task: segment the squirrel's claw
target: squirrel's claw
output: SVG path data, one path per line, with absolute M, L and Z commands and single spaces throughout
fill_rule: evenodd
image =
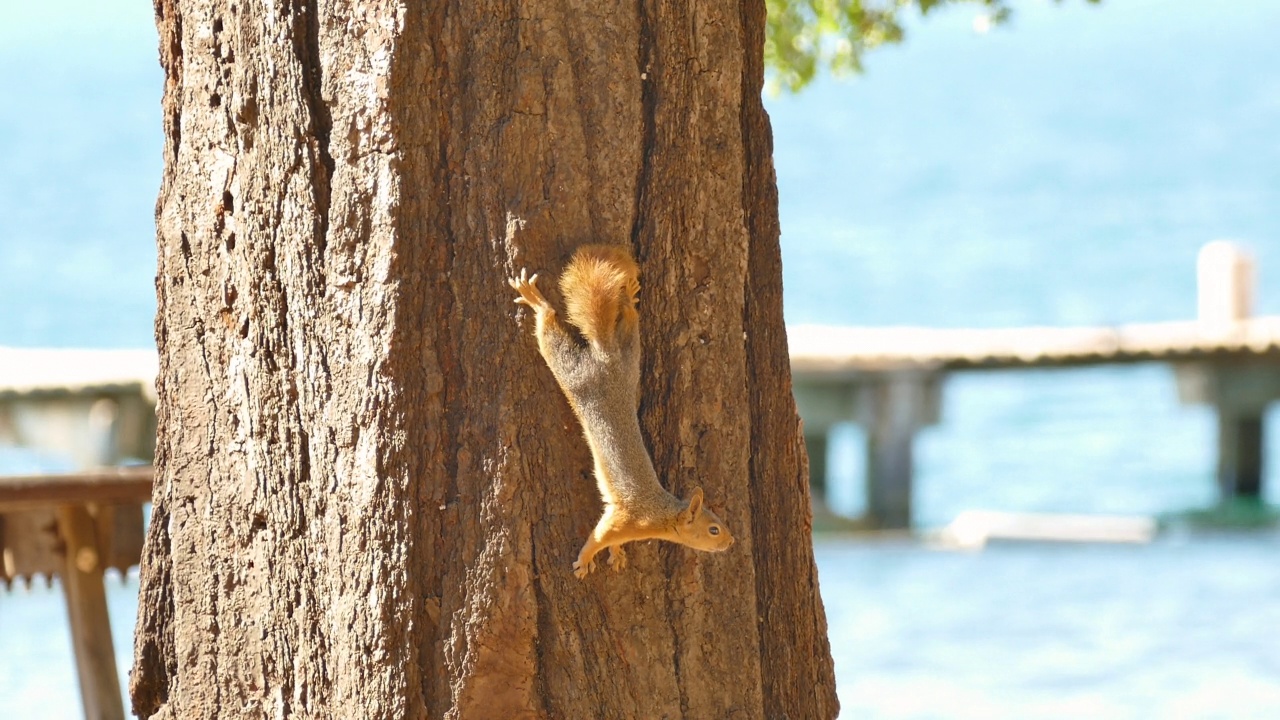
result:
M 593 559 L 585 564 L 579 560 L 574 561 L 573 566 L 574 575 L 579 579 L 583 579 L 591 572 L 595 569 L 595 560 Z
M 519 293 L 518 297 L 513 301 L 518 304 L 523 304 L 537 310 L 547 307 L 549 308 L 549 304 L 536 285 L 538 276 L 535 272 L 532 276 L 527 275 L 527 270 L 522 268 L 519 277 L 508 279 L 509 285 Z
M 615 572 L 623 570 L 627 565 L 627 559 L 626 555 L 620 546 L 611 546 L 608 562 L 611 569 Z

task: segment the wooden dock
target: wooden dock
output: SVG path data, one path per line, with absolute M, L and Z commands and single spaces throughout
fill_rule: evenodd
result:
M 1273 360 L 1280 359 L 1280 317 L 1260 317 L 1220 326 L 1190 321 L 1098 327 L 1037 327 L 1002 329 L 943 329 L 912 327 L 861 328 L 802 325 L 788 328 L 792 372 L 810 379 L 838 379 L 891 372 L 981 370 L 1076 367 L 1103 364 L 1126 364 L 1150 362 L 1175 363 Z
M 105 598 L 104 571 L 113 568 L 124 574 L 139 562 L 143 538 L 143 505 L 151 498 L 152 472 L 150 467 L 114 468 L 123 461 L 151 462 L 155 441 L 154 383 L 157 364 L 155 351 L 143 350 L 0 349 L 0 443 L 25 447 L 80 469 L 66 473 L 0 477 L 0 579 L 6 587 L 16 581 L 27 585 L 37 578 L 59 578 L 66 604 L 85 718 L 125 718 Z
M 862 426 L 867 438 L 867 520 L 876 527 L 897 528 L 910 527 L 913 471 L 912 445 L 917 430 L 940 421 L 944 379 L 953 372 L 1065 367 L 1162 362 L 1174 368 L 1182 402 L 1213 405 L 1218 415 L 1218 481 L 1221 498 L 1261 497 L 1263 419 L 1268 403 L 1280 398 L 1280 317 L 1251 317 L 1254 269 L 1248 253 L 1234 244 L 1218 242 L 1204 246 L 1199 259 L 1199 318 L 1190 321 L 1079 328 L 1043 327 L 999 329 L 872 328 L 797 326 L 788 329 L 795 395 L 809 451 L 813 489 L 819 497 L 825 492 L 827 436 L 834 423 L 852 422 Z

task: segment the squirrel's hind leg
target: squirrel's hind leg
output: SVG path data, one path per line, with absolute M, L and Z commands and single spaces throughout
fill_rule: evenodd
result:
M 603 515 L 583 546 L 573 566 L 575 576 L 581 579 L 595 569 L 595 556 L 607 547 L 611 550 L 609 564 L 615 571 L 624 568 L 626 564 L 625 554 L 619 546 L 628 539 L 621 531 L 621 525 L 626 521 L 618 516 L 614 506 L 607 504 Z
M 616 572 L 623 570 L 627 564 L 627 557 L 621 545 L 615 545 L 608 548 L 610 552 L 608 562 L 611 569 Z
M 591 572 L 595 569 L 595 555 L 599 552 L 602 547 L 593 536 L 589 538 L 580 551 L 577 560 L 572 564 L 574 575 L 579 579 L 583 579 Z
M 596 566 L 595 556 L 607 546 L 609 550 L 608 565 L 614 572 L 622 571 L 627 565 L 627 555 L 620 544 L 608 546 L 597 541 L 592 535 L 579 553 L 579 558 L 573 563 L 574 575 L 581 579 L 594 570 Z

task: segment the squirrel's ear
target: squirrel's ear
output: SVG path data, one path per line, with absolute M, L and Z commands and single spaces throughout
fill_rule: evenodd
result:
M 690 495 L 688 507 L 685 512 L 685 522 L 692 522 L 700 513 L 704 495 L 701 487 L 695 487 Z

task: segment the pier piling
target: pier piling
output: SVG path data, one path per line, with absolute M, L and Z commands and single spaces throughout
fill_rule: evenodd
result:
M 914 438 L 920 428 L 937 423 L 939 412 L 940 387 L 938 375 L 932 373 L 905 371 L 887 375 L 861 387 L 860 421 L 867 438 L 867 488 L 868 514 L 877 526 L 886 529 L 906 529 L 911 525 L 914 463 Z
M 1227 361 L 1201 361 L 1176 367 L 1180 396 L 1184 402 L 1211 405 L 1216 412 L 1218 453 L 1216 473 L 1220 502 L 1227 502 L 1236 498 L 1260 499 L 1262 490 L 1265 426 L 1264 421 L 1267 405 L 1280 397 L 1280 366 L 1274 363 Z M 1220 240 L 1206 244 L 1199 253 L 1197 264 L 1198 320 L 1207 335 L 1228 338 L 1238 335 L 1253 313 L 1256 271 L 1253 257 L 1245 248 L 1233 242 Z

